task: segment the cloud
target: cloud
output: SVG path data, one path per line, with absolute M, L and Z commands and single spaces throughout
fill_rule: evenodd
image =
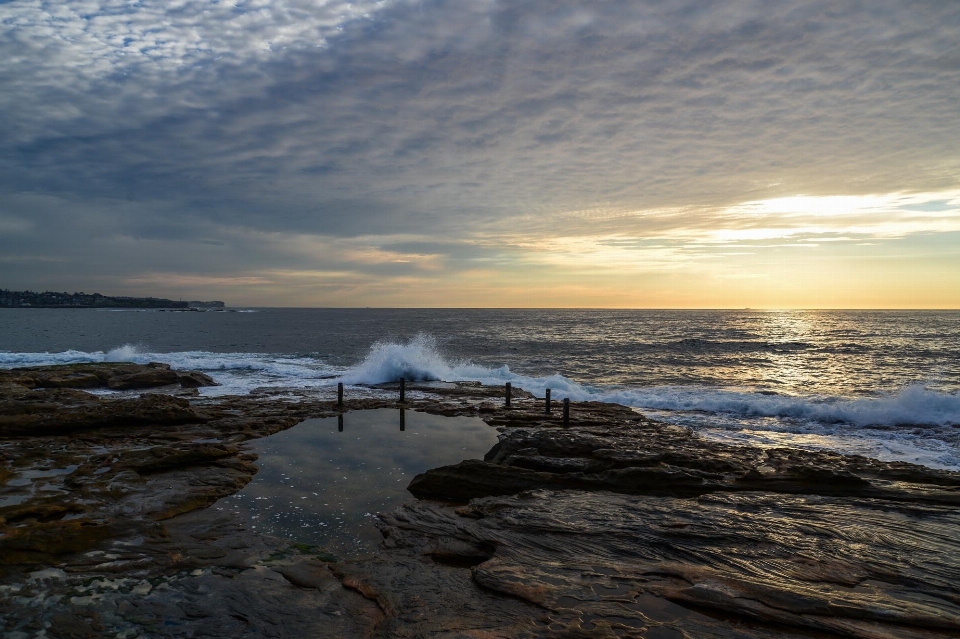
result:
M 83 104 L 67 104 L 56 99 L 46 104 L 31 118 L 16 99 L 25 93 L 52 98 L 86 94 L 95 101 L 102 90 L 115 91 L 113 98 L 130 98 L 147 86 L 147 98 L 159 98 L 162 91 L 189 81 L 209 81 L 214 67 L 254 66 L 276 57 L 276 52 L 328 47 L 328 39 L 340 33 L 344 23 L 369 16 L 385 4 L 381 2 L 266 0 L 180 0 L 176 2 L 104 0 L 47 1 L 35 0 L 0 3 L 0 40 L 5 41 L 5 60 L 0 70 L 12 90 L 0 102 L 6 111 L 17 113 L 23 126 L 26 120 L 43 129 L 61 122 L 93 119 Z M 196 106 L 198 96 L 184 92 L 179 106 Z M 103 103 L 115 116 L 117 109 L 104 99 Z
M 91 277 L 109 277 L 119 269 L 211 278 L 254 277 L 271 270 L 404 276 L 474 272 L 478 264 L 557 264 L 546 253 L 615 260 L 620 251 L 659 251 L 656 263 L 695 258 L 708 245 L 843 236 L 858 241 L 954 231 L 960 159 L 956 124 L 960 99 L 960 7 L 955 2 L 877 0 L 867 5 L 820 0 L 621 2 L 273 1 L 244 2 L 77 0 L 0 3 L 0 224 L 6 224 L 0 249 L 23 255 L 55 255 Z

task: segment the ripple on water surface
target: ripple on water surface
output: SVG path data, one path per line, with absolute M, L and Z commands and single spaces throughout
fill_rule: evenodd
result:
M 287 430 L 253 442 L 260 470 L 251 483 L 238 493 L 219 502 L 216 507 L 235 512 L 248 519 L 257 531 L 319 546 L 339 555 L 361 554 L 375 549 L 382 538 L 371 519 L 378 512 L 388 511 L 412 497 L 405 489 L 414 476 L 431 468 L 483 457 L 497 441 L 497 431 L 478 418 L 437 416 L 408 410 L 379 409 L 348 412 L 340 418 L 309 419 Z

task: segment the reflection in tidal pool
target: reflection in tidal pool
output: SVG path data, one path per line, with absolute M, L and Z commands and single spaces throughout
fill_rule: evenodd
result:
M 405 489 L 415 475 L 429 469 L 483 456 L 497 441 L 497 431 L 477 418 L 436 416 L 407 410 L 379 409 L 349 412 L 339 418 L 311 419 L 289 429 L 253 442 L 260 470 L 252 482 L 240 492 L 219 502 L 216 507 L 233 511 L 248 519 L 257 531 L 323 547 L 336 554 L 346 555 L 373 551 L 382 538 L 370 518 L 378 512 L 388 511 L 412 497 Z

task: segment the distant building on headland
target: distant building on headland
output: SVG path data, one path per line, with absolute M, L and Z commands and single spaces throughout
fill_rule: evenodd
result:
M 98 293 L 88 294 L 81 292 L 77 293 L 55 292 L 11 291 L 0 288 L 0 308 L 154 308 L 159 309 L 216 308 L 224 308 L 225 304 L 221 301 L 176 301 L 164 298 L 119 296 L 105 296 Z

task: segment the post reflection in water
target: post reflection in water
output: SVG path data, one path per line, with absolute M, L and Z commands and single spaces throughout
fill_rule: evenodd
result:
M 251 443 L 258 454 L 259 473 L 242 491 L 217 503 L 216 507 L 230 510 L 249 520 L 255 530 L 322 547 L 341 557 L 372 552 L 382 538 L 372 520 L 376 513 L 390 510 L 413 498 L 405 489 L 415 475 L 431 468 L 483 457 L 497 441 L 497 431 L 477 418 L 436 416 L 402 409 L 379 409 L 352 412 L 325 419 L 311 419 L 289 429 Z

